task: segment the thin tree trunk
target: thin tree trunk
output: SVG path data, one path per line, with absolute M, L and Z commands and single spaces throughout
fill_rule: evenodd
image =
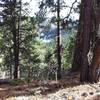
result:
M 14 60 L 14 79 L 17 79 L 18 77 L 19 61 L 19 52 L 18 39 L 18 34 L 16 24 L 17 24 L 16 21 L 16 9 L 15 11 L 16 7 L 16 2 L 17 4 L 16 0 L 13 1 L 14 4 L 12 10 L 13 8 L 13 10 L 12 14 L 13 12 L 12 17 L 12 27 L 13 41 L 13 46 Z
M 60 0 L 58 0 L 57 3 L 58 8 L 57 9 L 57 61 L 58 65 L 57 76 L 58 79 L 61 79 L 61 40 L 60 27 Z

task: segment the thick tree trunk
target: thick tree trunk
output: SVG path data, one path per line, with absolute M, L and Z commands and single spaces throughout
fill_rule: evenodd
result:
M 81 60 L 82 54 L 81 56 L 82 52 L 82 30 L 83 20 L 82 22 L 83 16 L 83 6 L 82 8 L 83 1 L 81 0 L 81 3 L 80 16 L 78 28 L 78 32 L 77 33 L 75 47 L 74 52 L 74 56 L 72 66 L 72 71 L 79 71 L 81 68 Z
M 95 36 L 96 34 L 95 45 L 93 53 L 93 57 L 92 62 L 89 69 L 89 81 L 92 82 L 98 82 L 100 77 L 100 7 L 98 6 L 96 6 L 95 9 L 95 22 L 97 22 L 93 24 L 95 24 L 95 29 L 96 33 Z
M 80 81 L 83 82 L 87 82 L 89 79 L 88 75 L 89 71 L 89 67 L 88 58 L 87 56 L 90 48 L 90 38 L 92 31 L 92 10 L 93 4 L 92 0 L 87 0 L 89 1 L 85 0 L 84 0 L 83 5 L 83 26 L 82 39 L 83 37 L 82 44 L 82 53 L 81 66 L 81 70 Z
M 90 72 L 89 76 L 90 75 L 89 77 L 89 81 L 92 82 L 98 82 L 100 77 L 100 39 L 99 37 L 96 41 L 95 47 L 94 50 L 94 54 L 92 62 L 89 70 L 90 70 L 89 74 Z
M 100 74 L 100 27 L 99 23 L 100 25 L 100 7 L 96 7 L 93 1 L 94 0 L 82 0 L 80 18 L 80 24 L 77 36 L 76 46 L 75 50 L 74 59 L 72 67 L 72 70 L 76 71 L 81 69 L 80 77 L 80 81 L 83 82 L 97 82 L 99 80 Z M 90 50 L 90 42 L 93 49 L 93 46 L 94 48 L 92 62 L 91 61 L 88 56 L 88 54 Z M 97 35 L 97 37 L 95 40 L 96 35 Z M 90 60 L 90 63 L 87 61 Z M 99 30 L 98 28 L 98 24 L 99 26 Z M 95 7 L 95 9 L 92 8 Z M 97 32 L 98 31 L 98 34 L 95 33 L 97 33 Z M 94 45 L 94 43 L 95 44 L 95 48 Z

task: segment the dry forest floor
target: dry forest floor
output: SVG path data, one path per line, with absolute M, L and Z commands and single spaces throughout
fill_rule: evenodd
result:
M 66 79 L 65 76 L 63 76 L 64 78 L 62 80 L 56 81 L 48 81 L 44 80 L 40 81 L 32 81 L 31 83 L 27 84 L 20 85 L 16 86 L 12 86 L 8 84 L 1 84 L 0 87 L 0 100 L 100 100 L 100 82 L 92 84 L 85 84 L 87 83 L 81 84 L 79 81 L 79 73 L 78 72 L 74 73 L 67 73 L 66 75 Z

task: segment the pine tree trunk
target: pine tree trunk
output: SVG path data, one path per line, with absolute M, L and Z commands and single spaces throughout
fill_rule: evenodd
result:
M 89 81 L 92 82 L 98 82 L 100 77 L 100 39 L 99 37 L 96 41 L 95 47 L 94 50 L 94 54 L 92 62 L 90 67 L 90 71 L 89 74 L 90 72 L 89 77 Z
M 12 27 L 13 41 L 13 46 L 14 60 L 14 79 L 17 79 L 18 77 L 19 61 L 19 50 L 18 37 L 19 36 L 18 33 L 16 25 L 17 27 L 16 19 L 17 19 L 16 15 L 17 17 L 16 12 L 16 0 L 14 0 L 14 4 L 12 10 L 13 10 L 12 14 L 13 12 L 12 17 Z
M 80 16 L 78 28 L 78 32 L 77 33 L 75 47 L 74 52 L 74 56 L 72 66 L 72 71 L 75 71 L 73 72 L 78 71 L 81 69 L 81 60 L 82 54 L 81 56 L 82 52 L 82 30 L 83 20 L 82 22 L 83 16 L 83 6 L 82 8 L 83 1 L 81 0 L 81 3 Z
M 76 71 L 81 69 L 80 76 L 80 81 L 83 82 L 97 82 L 99 80 L 100 74 L 100 27 L 99 23 L 100 25 L 100 7 L 99 7 L 95 9 L 92 8 L 95 7 L 95 4 L 92 3 L 96 3 L 92 1 L 94 0 L 82 0 L 81 4 L 82 8 L 81 6 L 80 21 L 79 28 L 77 36 L 77 40 L 75 46 L 76 44 L 75 50 L 74 59 L 72 67 L 72 70 Z M 89 60 L 88 55 L 90 48 L 90 44 L 91 42 L 93 47 L 94 47 L 92 62 L 89 63 L 88 60 Z M 95 39 L 95 36 L 97 35 L 97 38 Z M 98 30 L 98 36 L 96 33 L 97 33 Z M 99 26 L 99 30 L 98 28 L 98 24 Z M 93 46 L 95 43 L 95 47 Z M 97 40 L 95 41 L 93 40 Z
M 96 24 L 95 22 L 96 26 L 95 24 L 96 28 L 96 34 L 97 32 L 96 37 L 95 41 L 96 39 L 95 44 L 95 45 L 94 49 L 92 62 L 89 70 L 90 70 L 89 75 L 90 75 L 89 78 L 90 76 L 90 81 L 93 82 L 98 82 L 100 77 L 100 7 L 96 7 L 95 11 L 96 13 L 95 12 L 96 20 Z
M 95 41 L 94 45 L 95 44 L 93 53 L 93 57 L 92 62 L 89 69 L 89 81 L 92 82 L 98 82 L 100 77 L 100 7 L 99 6 L 95 6 L 95 24 L 94 22 L 95 26 L 95 33 L 96 37 Z M 94 4 L 97 5 L 99 4 Z
M 13 46 L 14 60 L 14 79 L 17 79 L 18 78 L 18 74 L 19 60 L 19 53 L 17 41 L 17 37 L 16 24 L 16 19 L 17 18 L 13 17 L 13 29 L 12 27 L 13 31 L 12 29 L 13 37 L 13 44 L 14 42 Z
M 80 81 L 83 82 L 87 82 L 89 79 L 88 75 L 89 77 L 88 72 L 89 74 L 89 68 L 88 57 L 87 57 L 90 47 L 90 38 L 92 31 L 92 10 L 93 4 L 92 0 L 84 0 L 83 5 L 83 21 L 82 19 L 83 23 L 83 27 L 82 38 L 83 38 L 82 43 L 82 51 L 81 66 L 81 70 Z
M 57 1 L 57 7 L 58 5 L 57 10 L 57 61 L 58 65 L 57 76 L 58 79 L 61 79 L 61 39 L 60 26 L 60 0 Z

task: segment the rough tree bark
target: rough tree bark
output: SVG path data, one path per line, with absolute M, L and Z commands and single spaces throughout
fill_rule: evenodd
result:
M 75 71 L 80 70 L 80 81 L 83 82 L 97 82 L 99 80 L 100 74 L 100 6 L 97 5 L 100 5 L 100 1 L 99 4 L 95 4 L 97 3 L 96 1 L 98 0 L 92 1 L 94 0 L 81 0 L 81 5 L 80 20 L 78 32 L 75 46 L 76 46 L 75 49 L 74 58 L 72 66 L 72 71 Z M 92 51 L 93 55 L 92 61 L 89 59 L 88 54 L 91 49 L 91 47 L 92 45 L 93 52 Z M 96 37 L 97 34 L 97 39 Z M 88 61 L 90 60 L 91 62 Z M 93 44 L 91 45 L 89 44 Z M 95 47 L 94 45 L 95 43 Z
M 83 5 L 83 0 L 81 0 L 81 4 L 80 15 L 79 21 L 78 30 L 76 38 L 75 47 L 74 52 L 74 56 L 72 65 L 72 69 L 71 70 L 75 72 L 76 71 L 80 71 L 81 67 L 81 60 L 82 54 L 81 56 L 82 52 L 82 30 L 83 20 L 82 22 L 83 16 L 83 9 L 82 5 L 83 7 L 82 3 Z
M 96 37 L 95 41 L 96 39 L 95 44 L 95 45 L 93 53 L 93 57 L 92 62 L 89 69 L 90 70 L 89 74 L 90 72 L 89 76 L 90 75 L 89 77 L 91 82 L 98 82 L 100 77 L 100 8 L 98 5 L 96 9 L 95 9 L 96 23 L 95 22 L 96 26 L 95 24 L 96 28 L 96 34 L 97 32 Z
M 88 58 L 87 56 L 90 48 L 90 38 L 92 31 L 92 12 L 93 8 L 92 10 L 93 6 L 93 1 L 91 0 L 86 1 L 88 0 L 84 0 L 83 3 L 83 24 L 82 28 L 83 26 L 82 39 L 83 37 L 82 44 L 82 55 L 81 64 L 81 68 L 80 81 L 83 82 L 87 82 L 89 79 L 88 75 L 89 71 L 89 67 Z
M 94 54 L 92 62 L 89 70 L 90 72 L 89 71 L 90 75 L 89 73 L 90 77 L 89 75 L 89 81 L 92 82 L 98 82 L 100 77 L 100 39 L 99 37 L 96 41 L 96 42 L 94 50 Z
M 100 73 L 100 7 L 93 6 L 96 5 L 92 3 L 94 2 L 92 0 L 88 0 L 86 3 L 86 0 L 84 0 L 85 7 L 84 8 L 84 17 L 83 22 L 84 20 L 83 31 L 83 43 L 82 41 L 83 45 L 82 57 L 81 68 L 82 66 L 80 78 L 81 82 L 97 82 L 99 81 Z M 94 43 L 91 43 L 96 45 L 94 45 L 93 56 L 92 61 L 90 65 L 91 66 L 89 66 L 87 58 L 87 55 L 90 49 L 90 39 L 94 37 L 92 37 L 93 33 L 91 32 L 95 31 L 95 41 L 91 41 Z M 92 16 L 92 14 L 94 11 L 94 16 Z M 95 20 L 95 21 L 92 20 L 96 19 Z

